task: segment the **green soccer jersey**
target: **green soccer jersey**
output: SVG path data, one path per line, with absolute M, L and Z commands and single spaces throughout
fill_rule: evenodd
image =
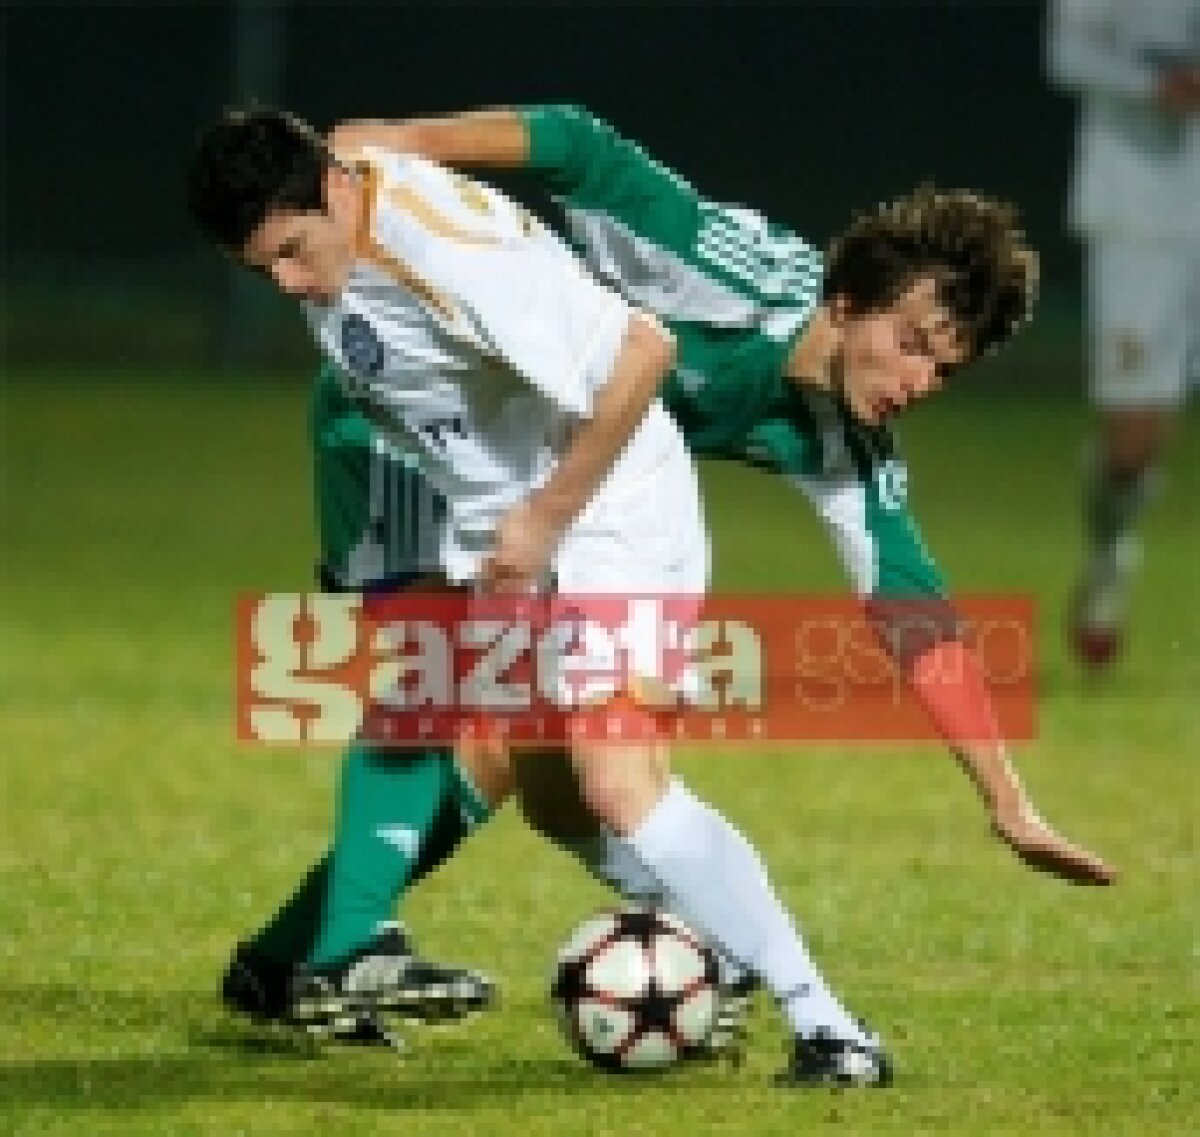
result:
M 906 471 L 888 431 L 859 424 L 838 401 L 823 392 L 803 392 L 784 378 L 784 364 L 820 300 L 824 258 L 813 246 L 750 210 L 713 203 L 606 124 L 577 107 L 545 106 L 523 110 L 530 137 L 529 165 L 563 207 L 565 235 L 595 274 L 635 304 L 661 317 L 677 338 L 677 362 L 661 393 L 694 453 L 746 462 L 777 472 L 805 496 L 823 519 L 857 591 L 875 597 L 940 597 L 944 585 L 907 508 Z M 384 576 L 403 571 L 404 557 L 430 556 L 402 503 L 422 501 L 415 472 L 381 449 L 326 371 L 314 402 L 314 440 L 317 450 L 317 488 L 325 567 L 340 581 L 374 580 L 362 567 L 376 563 Z M 386 502 L 379 486 L 393 485 Z
M 415 460 L 378 435 L 343 390 L 335 371 L 327 365 L 318 376 L 310 402 L 310 432 L 315 464 L 315 488 L 320 556 L 319 575 L 324 586 L 333 589 L 379 588 L 403 584 L 413 576 L 438 571 L 438 548 L 444 505 L 417 469 Z

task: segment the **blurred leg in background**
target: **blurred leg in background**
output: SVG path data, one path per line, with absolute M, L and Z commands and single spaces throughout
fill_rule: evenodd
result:
M 1200 252 L 1185 239 L 1175 244 L 1100 236 L 1089 242 L 1088 279 L 1091 395 L 1098 412 L 1096 433 L 1088 459 L 1084 497 L 1085 551 L 1070 603 L 1068 628 L 1071 646 L 1082 663 L 1092 669 L 1104 668 L 1118 656 L 1124 641 L 1133 579 L 1142 554 L 1137 535 L 1137 522 L 1159 487 L 1161 459 L 1171 434 L 1172 424 L 1197 368 L 1197 329 L 1200 325 Z

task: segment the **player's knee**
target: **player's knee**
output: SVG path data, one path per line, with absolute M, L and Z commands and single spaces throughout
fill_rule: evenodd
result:
M 1172 422 L 1171 412 L 1167 409 L 1151 410 L 1128 410 L 1108 412 L 1103 423 L 1100 461 L 1109 476 L 1119 479 L 1132 480 L 1144 475 L 1158 460 L 1168 438 Z
M 638 753 L 616 748 L 597 748 L 580 764 L 580 783 L 584 800 L 589 810 L 598 822 L 621 834 L 631 833 L 650 812 L 667 787 L 668 778 L 665 763 L 657 759 L 654 751 L 648 748 Z

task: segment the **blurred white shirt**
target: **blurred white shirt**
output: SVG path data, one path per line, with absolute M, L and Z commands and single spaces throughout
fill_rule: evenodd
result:
M 1174 114 L 1159 106 L 1153 95 L 1162 72 L 1173 65 L 1200 68 L 1200 0 L 1055 0 L 1051 8 L 1048 35 L 1048 68 L 1053 79 L 1081 100 L 1081 122 L 1070 204 L 1071 223 L 1083 236 L 1102 233 L 1166 240 L 1183 239 L 1200 242 L 1200 114 Z

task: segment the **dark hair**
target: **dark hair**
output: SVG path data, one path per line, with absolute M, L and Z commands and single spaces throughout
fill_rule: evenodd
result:
M 204 235 L 220 246 L 237 253 L 272 209 L 316 210 L 324 208 L 324 175 L 333 160 L 320 134 L 307 123 L 286 112 L 261 105 L 228 110 L 200 135 L 187 175 L 188 212 Z
M 1037 256 L 1026 243 L 1014 206 L 962 190 L 940 191 L 926 183 L 905 197 L 860 216 L 831 245 L 825 282 L 826 296 L 845 295 L 854 311 L 877 311 L 890 305 L 918 278 L 932 274 L 939 282 L 939 300 L 947 307 L 966 336 L 970 357 L 976 357 L 1007 340 L 1031 315 L 1037 280 Z

